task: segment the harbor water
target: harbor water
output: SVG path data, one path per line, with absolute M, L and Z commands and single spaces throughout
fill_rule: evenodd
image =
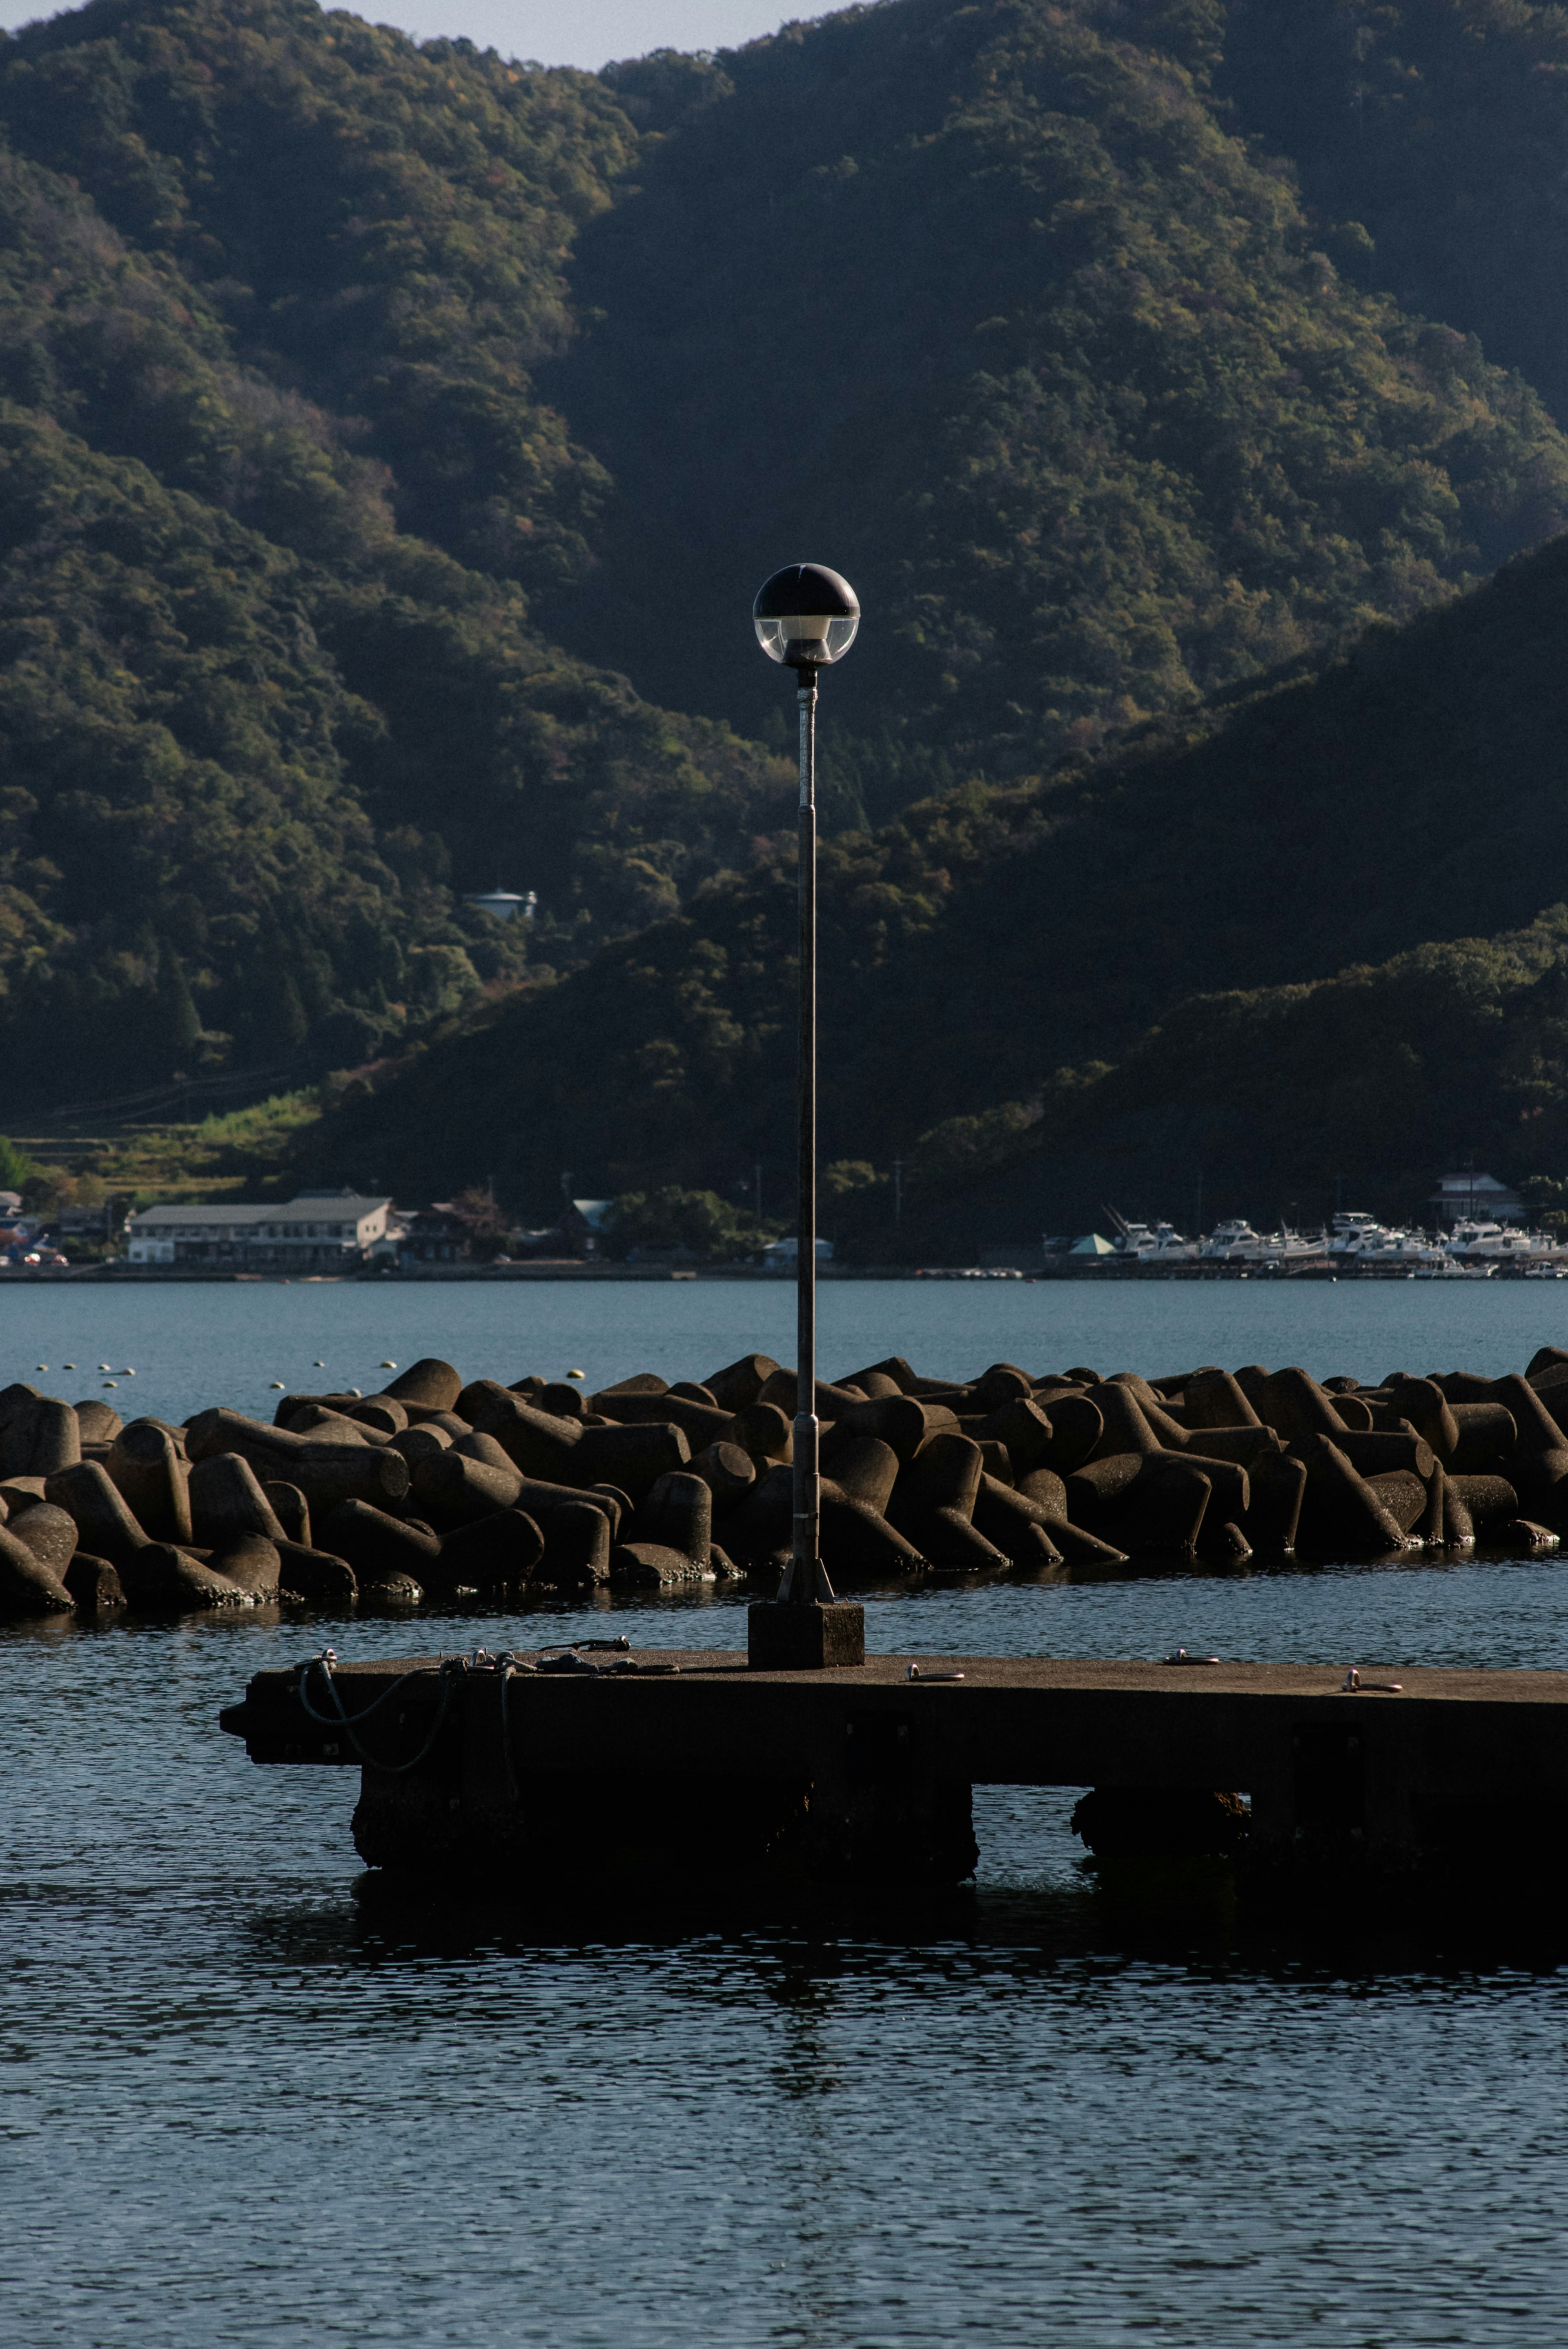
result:
M 215 1402 L 271 1418 L 276 1381 L 293 1392 L 331 1385 L 374 1391 L 386 1377 L 379 1365 L 432 1353 L 456 1363 L 467 1377 L 583 1372 L 589 1390 L 650 1368 L 670 1380 L 698 1378 L 748 1351 L 794 1362 L 794 1288 L 780 1280 L 441 1282 L 303 1281 L 0 1284 L 0 1369 L 77 1401 L 115 1378 L 114 1407 L 180 1420 Z M 1076 1364 L 1155 1375 L 1199 1364 L 1298 1364 L 1318 1378 L 1347 1373 L 1368 1384 L 1393 1370 L 1470 1369 L 1490 1376 L 1522 1368 L 1539 1344 L 1557 1342 L 1568 1328 L 1568 1283 L 1258 1280 L 1242 1281 L 832 1281 L 818 1288 L 820 1373 L 829 1379 L 897 1353 L 928 1375 L 962 1377 L 1003 1359 L 1036 1372 Z
M 1102 1887 L 1067 1828 L 1072 1790 L 981 1792 L 975 1892 L 930 1916 L 778 1922 L 563 1916 L 547 1880 L 462 1906 L 369 1900 L 349 1837 L 353 1772 L 254 1767 L 214 1722 L 253 1672 L 333 1645 L 354 1658 L 626 1631 L 636 1645 L 743 1646 L 743 1600 L 714 1594 L 407 1619 L 246 1619 L 0 1632 L 1 2340 L 19 2344 L 600 2349 L 946 2349 L 946 2344 L 1553 2344 L 1563 2339 L 1568 1949 L 1516 1941 L 1462 1912 L 1441 1947 L 1366 1929 L 1347 1907 L 1291 1931 L 1240 1924 L 1219 1892 L 1175 1909 L 1125 1906 Z M 665 1286 L 30 1288 L 0 1292 L 3 1371 L 74 1398 L 131 1369 L 116 1404 L 176 1417 L 213 1400 L 265 1409 L 273 1379 L 374 1386 L 381 1361 L 440 1352 L 472 1373 L 697 1374 L 754 1347 L 789 1358 L 790 1292 L 702 1282 Z M 824 1292 L 825 1367 L 841 1371 L 894 1350 L 949 1375 L 999 1359 L 1159 1371 L 1194 1362 L 1297 1361 L 1315 1372 L 1519 1368 L 1568 1320 L 1555 1286 L 1431 1288 L 840 1284 Z M 867 1601 L 867 1644 L 881 1651 L 1160 1655 L 1175 1645 L 1262 1660 L 1568 1667 L 1568 1566 L 1492 1556 L 1469 1563 L 916 1589 Z M 704 1787 L 662 1783 L 654 1758 L 626 1806 L 702 1805 Z

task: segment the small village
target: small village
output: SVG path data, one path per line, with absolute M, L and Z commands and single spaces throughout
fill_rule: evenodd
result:
M 20 1193 L 0 1190 L 0 1277 L 306 1278 L 517 1276 L 532 1273 L 680 1277 L 698 1270 L 793 1278 L 798 1242 L 788 1236 L 738 1261 L 711 1262 L 688 1247 L 617 1247 L 613 1200 L 567 1197 L 554 1225 L 529 1228 L 512 1223 L 493 1200 L 437 1201 L 412 1208 L 347 1187 L 302 1190 L 287 1202 L 158 1203 L 136 1208 L 124 1200 L 64 1207 L 50 1215 L 25 1212 Z M 815 1241 L 818 1268 L 827 1277 L 950 1278 L 1316 1277 L 1460 1280 L 1568 1278 L 1568 1231 L 1531 1227 L 1525 1201 L 1490 1173 L 1469 1170 L 1443 1176 L 1428 1203 L 1432 1228 L 1387 1225 L 1359 1208 L 1338 1209 L 1319 1230 L 1259 1229 L 1241 1216 L 1220 1219 L 1210 1232 L 1189 1237 L 1168 1222 L 1129 1219 L 1106 1204 L 1109 1234 L 1042 1235 L 1038 1241 L 979 1248 L 975 1264 L 935 1266 L 838 1263 L 832 1239 Z

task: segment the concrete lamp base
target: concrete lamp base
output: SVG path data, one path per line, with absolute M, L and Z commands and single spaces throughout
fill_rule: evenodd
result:
M 770 1601 L 752 1604 L 748 1611 L 748 1663 L 753 1668 L 774 1670 L 815 1670 L 864 1665 L 866 1660 L 864 1610 L 858 1603 L 837 1601 L 826 1604 Z

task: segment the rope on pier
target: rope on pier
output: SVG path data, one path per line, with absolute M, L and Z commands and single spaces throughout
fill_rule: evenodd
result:
M 360 1763 L 386 1775 L 403 1775 L 418 1767 L 431 1754 L 447 1721 L 456 1681 L 471 1672 L 494 1671 L 500 1684 L 501 1742 L 508 1791 L 514 1803 L 522 1799 L 512 1751 L 508 1691 L 513 1675 L 568 1670 L 594 1674 L 607 1669 L 589 1663 L 580 1651 L 613 1652 L 623 1660 L 630 1642 L 624 1637 L 580 1640 L 541 1652 L 538 1661 L 530 1661 L 506 1650 L 494 1654 L 481 1647 L 466 1656 L 443 1657 L 437 1667 L 418 1666 L 402 1674 L 369 1704 L 350 1717 L 333 1675 L 337 1659 L 330 1646 L 299 1665 L 297 1698 L 308 1719 L 322 1727 L 342 1730 Z M 357 1731 L 413 1680 L 434 1676 L 444 1682 L 441 1702 L 428 1738 L 415 1755 L 396 1764 L 377 1760 L 361 1742 Z M 319 1670 L 335 1711 L 329 1714 L 316 1710 L 307 1692 L 310 1673 Z M 672 1665 L 643 1665 L 622 1660 L 608 1667 L 609 1671 L 675 1672 L 680 1668 Z
M 371 1703 L 351 1717 L 345 1707 L 332 1671 L 337 1661 L 336 1651 L 329 1647 L 300 1665 L 297 1695 L 307 1718 L 323 1727 L 340 1728 L 362 1764 L 385 1775 L 402 1775 L 417 1767 L 429 1756 L 447 1722 L 455 1682 L 471 1668 L 468 1658 L 443 1658 L 439 1667 L 418 1667 L 401 1675 Z M 397 1764 L 379 1761 L 368 1751 L 357 1733 L 356 1723 L 364 1723 L 412 1680 L 434 1676 L 443 1681 L 441 1699 L 431 1733 L 416 1755 Z M 312 1705 L 307 1692 L 309 1674 L 318 1668 L 335 1709 L 335 1714 L 321 1713 Z

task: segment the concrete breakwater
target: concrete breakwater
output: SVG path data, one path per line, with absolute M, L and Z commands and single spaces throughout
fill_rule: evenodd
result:
M 768 1589 L 789 1545 L 794 1373 L 763 1355 L 748 1355 L 695 1383 L 642 1373 L 587 1396 L 573 1381 L 464 1380 L 453 1365 L 427 1357 L 376 1393 L 283 1394 L 271 1423 L 218 1406 L 175 1425 L 148 1416 L 127 1423 L 97 1398 L 73 1405 L 17 1382 L 0 1394 L 0 1620 L 243 1608 L 286 1600 L 329 1609 L 614 1588 L 655 1591 L 745 1576 Z M 1046 1576 L 1176 1559 L 1236 1566 L 1253 1555 L 1374 1557 L 1490 1540 L 1546 1553 L 1568 1532 L 1568 1350 L 1544 1348 L 1508 1377 L 1391 1371 L 1375 1388 L 1286 1369 L 1205 1367 L 1153 1380 L 1075 1368 L 1041 1375 L 999 1361 L 968 1382 L 927 1377 L 893 1357 L 815 1390 L 822 1440 L 824 1562 L 841 1588 L 930 1574 Z

